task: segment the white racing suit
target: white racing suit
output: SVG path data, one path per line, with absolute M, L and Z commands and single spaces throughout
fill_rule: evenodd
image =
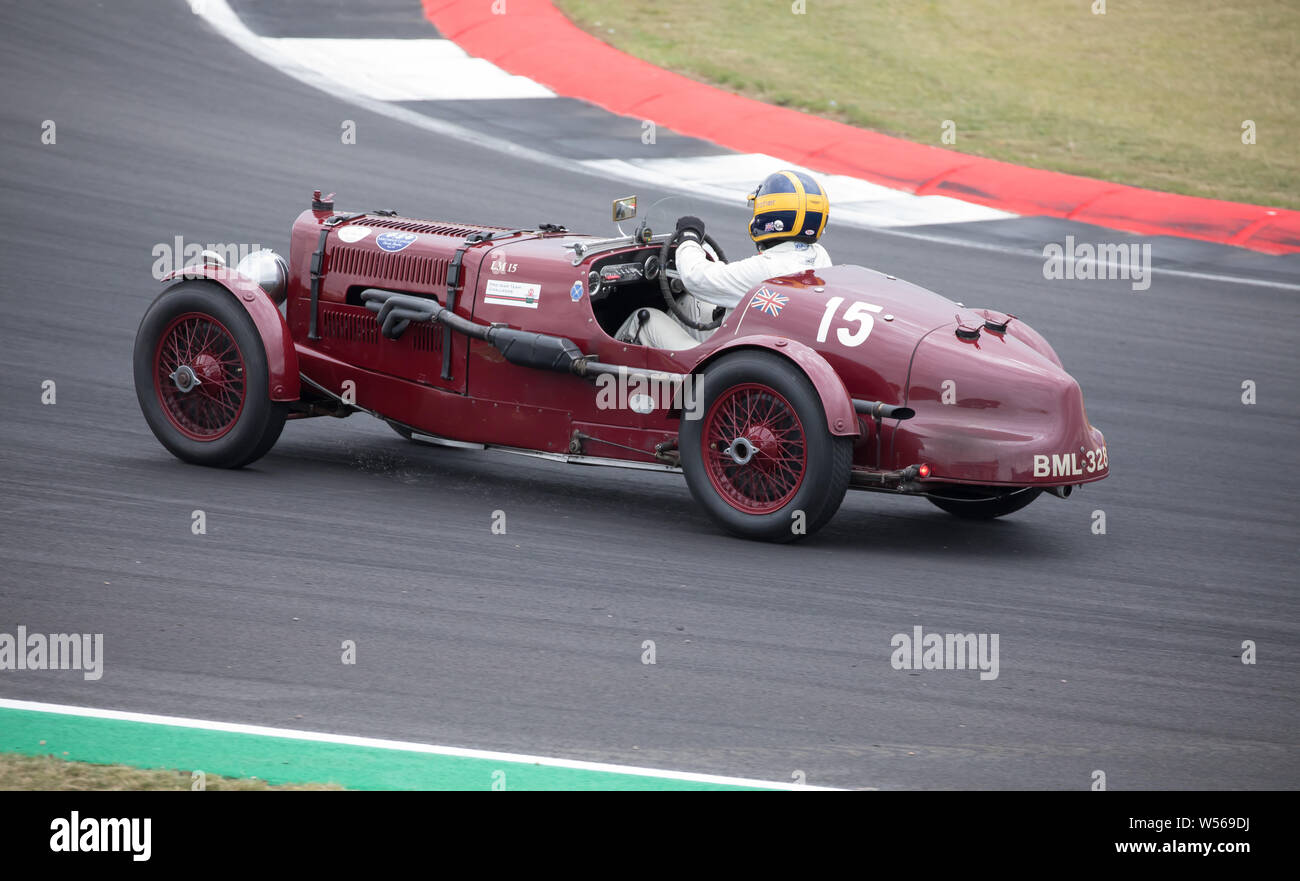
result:
M 714 306 L 722 306 L 730 311 L 740 304 L 742 298 L 763 281 L 809 270 L 829 267 L 831 263 L 828 253 L 819 243 L 782 242 L 743 260 L 727 263 L 709 261 L 701 244 L 688 238 L 677 247 L 675 255 L 676 266 L 686 291 L 678 300 L 684 310 L 699 322 L 711 321 Z M 648 318 L 641 323 L 638 309 L 625 321 L 615 334 L 616 339 L 657 348 L 677 350 L 693 348 L 709 337 L 714 331 L 698 331 L 686 327 L 675 316 L 658 309 L 647 309 Z

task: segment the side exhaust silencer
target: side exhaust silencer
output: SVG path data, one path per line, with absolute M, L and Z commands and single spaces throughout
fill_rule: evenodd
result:
M 411 322 L 436 322 L 464 335 L 493 345 L 509 362 L 522 366 L 568 373 L 588 377 L 604 374 L 644 374 L 684 382 L 685 375 L 645 371 L 634 368 L 603 363 L 583 354 L 577 344 L 568 338 L 511 328 L 504 325 L 480 325 L 452 312 L 433 299 L 380 289 L 370 288 L 361 292 L 361 299 L 369 310 L 376 313 L 383 335 L 390 339 L 399 339 Z

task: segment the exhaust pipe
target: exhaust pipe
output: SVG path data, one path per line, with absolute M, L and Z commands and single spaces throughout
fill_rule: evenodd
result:
M 481 325 L 454 313 L 434 300 L 381 289 L 369 288 L 361 291 L 360 296 L 367 309 L 376 313 L 383 335 L 390 339 L 399 339 L 411 322 L 436 322 L 473 339 L 484 341 L 496 347 L 509 362 L 523 366 L 565 372 L 585 377 L 607 374 L 640 375 L 681 385 L 687 379 L 686 375 L 597 362 L 593 356 L 584 355 L 575 343 L 567 338 L 510 328 L 501 324 Z
M 867 401 L 854 398 L 852 402 L 856 412 L 877 419 L 900 419 L 905 420 L 915 417 L 914 409 L 898 405 L 891 405 L 878 401 Z
M 1059 498 L 1064 499 L 1068 499 L 1073 491 L 1074 487 L 1068 485 L 1066 486 L 1057 486 L 1048 488 L 1048 491 Z

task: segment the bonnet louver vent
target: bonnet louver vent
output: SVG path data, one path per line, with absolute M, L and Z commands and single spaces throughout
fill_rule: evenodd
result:
M 429 221 L 424 221 L 402 218 L 367 218 L 358 222 L 371 228 L 390 229 L 406 232 L 462 238 L 477 232 L 504 231 L 505 227 L 476 226 L 465 227 Z
M 416 254 L 390 253 L 360 248 L 340 247 L 333 250 L 330 271 L 343 274 L 363 276 L 369 279 L 383 279 L 425 286 L 444 286 L 446 282 L 449 260 L 445 258 L 435 258 Z
M 425 352 L 441 352 L 443 335 L 441 328 L 428 323 L 412 324 L 404 336 L 409 339 L 413 349 Z
M 357 311 L 353 308 L 326 307 L 321 310 L 321 332 L 324 337 L 374 345 L 380 341 L 380 329 L 373 313 L 366 311 Z M 441 352 L 443 336 L 441 328 L 429 323 L 412 324 L 402 338 L 401 344 L 409 344 L 415 351 L 435 353 Z M 390 342 L 385 345 L 395 345 Z
M 321 313 L 321 330 L 323 336 L 338 339 L 344 339 L 374 344 L 379 339 L 379 327 L 373 315 L 368 312 L 363 314 L 338 309 L 324 308 Z

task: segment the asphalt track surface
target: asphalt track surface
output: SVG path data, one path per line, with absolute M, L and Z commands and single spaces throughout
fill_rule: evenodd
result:
M 1297 449 L 1297 292 L 1158 275 L 1147 292 L 1122 281 L 1043 281 L 1041 260 L 841 228 L 825 239 L 836 261 L 869 264 L 962 301 L 1014 311 L 1047 335 L 1084 389 L 1091 420 L 1106 432 L 1113 473 L 1064 502 L 1047 496 L 1004 522 L 961 523 L 920 500 L 852 492 L 830 527 L 798 546 L 764 546 L 722 536 L 696 507 L 680 478 L 410 445 L 367 416 L 292 422 L 267 458 L 240 473 L 199 469 L 172 459 L 147 431 L 132 389 L 130 355 L 137 323 L 160 286 L 149 276 L 156 242 L 244 242 L 286 249 L 289 224 L 315 187 L 340 192 L 340 205 L 520 226 L 551 220 L 602 233 L 618 183 L 507 158 L 356 109 L 284 77 L 212 34 L 181 2 L 2 4 L 0 64 L 5 79 L 0 176 L 0 413 L 0 630 L 105 633 L 105 674 L 0 672 L 0 694 L 8 697 L 782 780 L 801 770 L 815 785 L 897 788 L 1086 788 L 1099 768 L 1112 789 L 1298 787 Z M 890 637 L 917 625 L 930 631 L 1000 633 L 1000 676 L 892 670 Z M 743 253 L 743 207 L 711 209 L 704 218 L 734 253 Z M 357 641 L 358 665 L 339 664 L 341 640 Z M 340 144 L 341 119 L 357 120 L 358 144 Z M 191 535 L 192 510 L 206 511 L 208 535 Z M 1257 383 L 1258 404 L 1240 403 L 1242 380 Z M 57 404 L 40 404 L 44 379 L 57 381 Z M 508 534 L 490 533 L 492 511 L 506 511 Z M 1242 641 L 1257 643 L 1258 664 L 1240 663 Z M 640 663 L 645 639 L 656 641 L 657 665 Z M 57 144 L 41 145 L 40 126 L 56 121 Z M 1105 510 L 1107 534 L 1091 532 L 1093 510 Z M 1294 284 L 1295 262 L 1271 264 Z

